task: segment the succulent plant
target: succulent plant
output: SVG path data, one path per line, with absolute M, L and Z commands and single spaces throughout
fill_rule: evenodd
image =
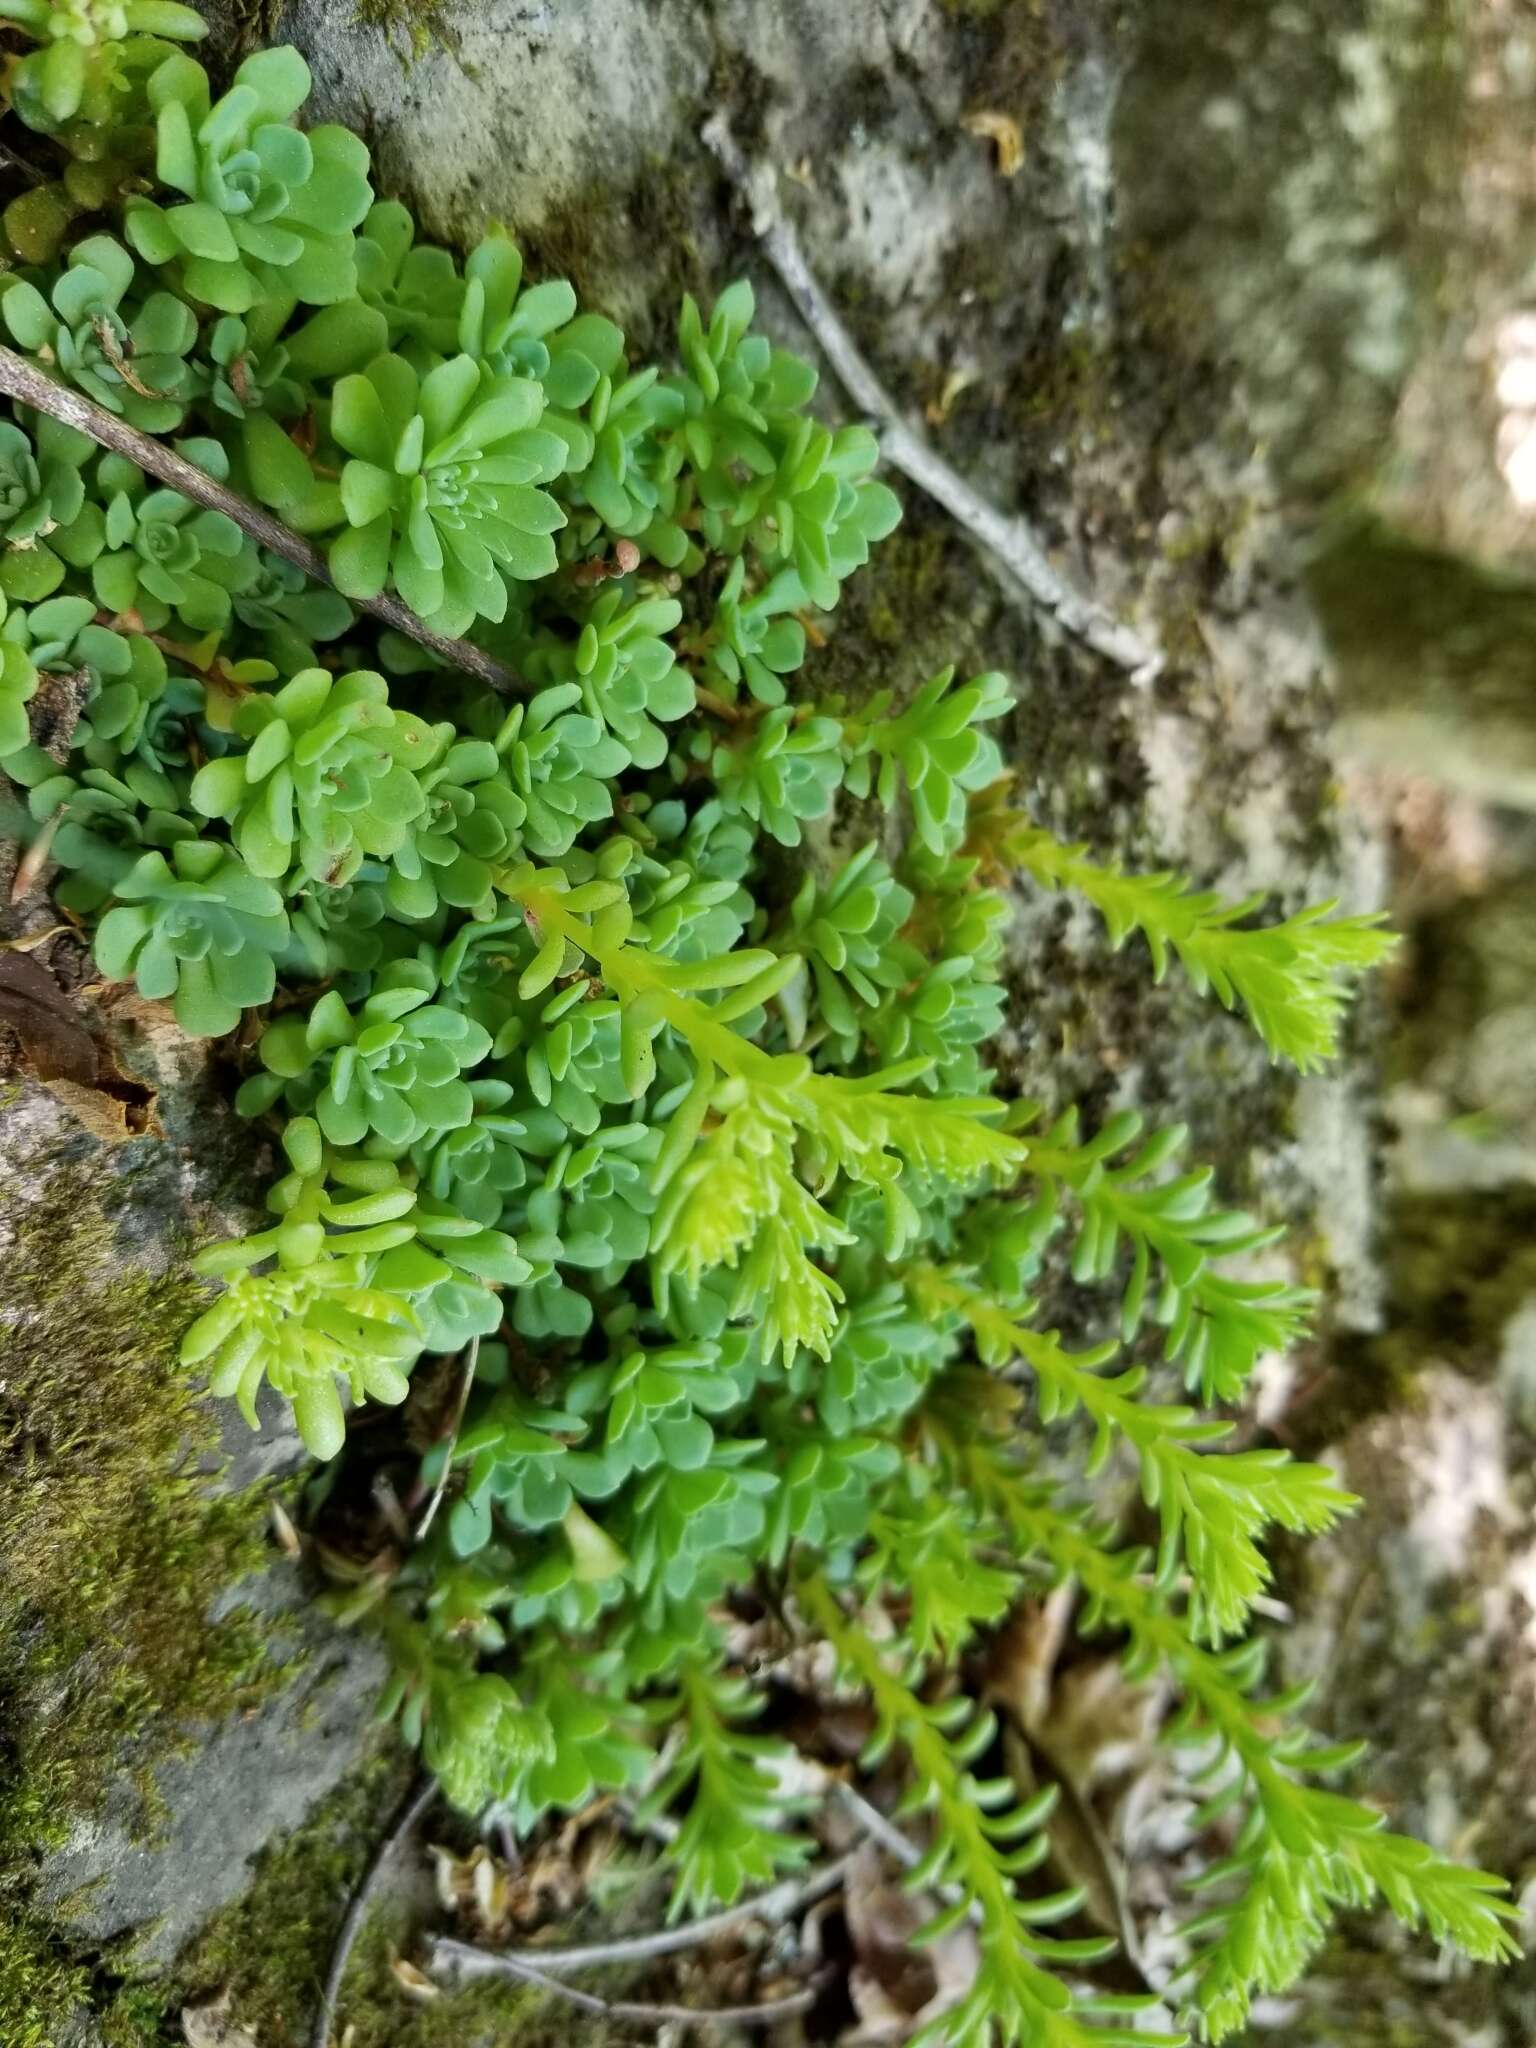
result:
M 75 744 L 91 767 L 126 774 L 125 758 L 140 753 L 154 705 L 166 688 L 167 670 L 163 654 L 143 637 L 122 634 L 98 622 L 93 599 L 60 594 L 27 609 L 12 607 L 0 627 L 0 645 L 5 673 L 21 678 L 18 656 L 32 669 L 86 674 L 88 688 L 82 713 L 75 730 Z M 160 772 L 151 749 L 138 764 L 133 777 L 143 802 L 172 811 L 180 805 L 182 793 Z M 5 769 L 12 780 L 28 787 L 58 775 L 59 763 L 42 747 L 30 745 L 8 756 Z
M 580 415 L 602 383 L 609 385 L 625 360 L 623 331 L 600 314 L 579 313 L 576 293 L 565 279 L 552 279 L 524 288 L 522 256 L 510 238 L 498 232 L 483 239 L 466 260 L 457 334 L 458 349 L 482 365 L 494 377 L 529 377 L 541 384 L 545 405 L 544 425 L 568 443 L 567 469 L 578 473 L 591 461 L 595 444 L 594 428 Z
M 281 892 L 272 884 L 250 874 L 236 853 L 214 842 L 189 838 L 170 848 L 170 862 L 162 851 L 147 851 L 112 887 L 116 901 L 97 926 L 93 944 L 99 970 L 110 980 L 135 979 L 140 994 L 151 1000 L 173 998 L 177 1022 L 189 1036 L 217 1036 L 234 1029 L 244 1010 L 270 1001 L 275 986 L 274 957 L 289 936 Z
M 716 1441 L 709 1419 L 743 1408 L 752 1390 L 754 1375 L 724 1368 L 719 1347 L 709 1342 L 626 1349 L 604 1363 L 576 1373 L 564 1391 L 564 1402 L 576 1415 L 601 1414 L 604 1418 L 603 1449 L 612 1487 L 633 1472 L 646 1472 L 663 1463 L 688 1471 L 708 1464 Z
M 631 1093 L 622 1069 L 618 1004 L 594 996 L 584 984 L 577 982 L 519 1005 L 517 1014 L 496 1034 L 495 1051 L 500 1060 L 514 1059 L 519 1070 L 518 1104 L 529 1134 L 528 1151 L 546 1157 L 570 1136 L 588 1137 L 600 1129 L 609 1110 L 630 1101 Z
M 847 786 L 858 796 L 875 791 L 883 804 L 890 805 L 903 780 L 911 796 L 919 843 L 933 855 L 952 853 L 963 839 L 968 796 L 996 781 L 1002 772 L 1002 757 L 994 739 L 978 730 L 981 723 L 1001 715 L 1012 701 L 1005 677 L 989 671 L 959 689 L 951 689 L 955 672 L 952 665 L 935 674 L 902 711 L 893 715 L 891 693 L 881 692 L 861 716 L 859 737 L 851 752 Z
M 567 851 L 580 829 L 611 814 L 609 779 L 630 758 L 623 744 L 605 732 L 598 720 L 577 709 L 583 694 L 577 683 L 543 689 L 525 703 L 516 704 L 497 729 L 494 742 L 510 786 L 523 806 L 522 837 L 529 851 L 553 858 Z
M 525 1135 L 525 1125 L 506 1110 L 514 1091 L 509 1081 L 489 1078 L 470 1081 L 474 1110 L 469 1123 L 445 1132 L 429 1134 L 412 1145 L 410 1156 L 426 1193 L 485 1227 L 499 1226 L 510 1195 L 525 1185 L 528 1167 L 517 1142 Z
M 721 744 L 713 752 L 713 770 L 723 804 L 757 822 L 782 845 L 799 845 L 803 823 L 825 816 L 844 771 L 840 729 L 833 719 L 818 716 L 797 724 L 789 706 L 769 710 L 742 742 Z
M 385 346 L 388 326 L 382 316 L 352 299 L 319 308 L 296 327 L 289 327 L 289 301 L 281 296 L 261 301 L 244 316 L 224 315 L 209 328 L 203 347 L 205 386 L 198 395 L 203 409 L 220 426 L 264 412 L 288 420 L 303 412 L 307 394 L 317 383 L 358 369 Z
M 536 487 L 558 476 L 565 464 L 565 443 L 539 426 L 543 395 L 531 380 L 486 378 L 470 356 L 456 355 L 420 376 L 401 355 L 388 355 L 335 386 L 330 431 L 349 457 L 341 474 L 341 494 L 348 530 L 330 544 L 330 567 L 337 587 L 356 599 L 375 596 L 388 582 L 410 608 L 442 632 L 462 633 L 477 616 L 500 621 L 508 608 L 504 577 L 527 581 L 550 574 L 557 563 L 553 536 L 566 517 L 550 494 Z
M 229 623 L 233 593 L 249 586 L 259 572 L 256 551 L 234 519 L 225 513 L 199 506 L 169 487 L 149 488 L 143 474 L 127 459 L 108 455 L 99 466 L 99 486 L 104 498 L 103 550 L 91 564 L 91 584 L 101 608 L 120 615 L 134 614 L 146 630 L 161 631 L 175 618 L 192 633 L 219 632 Z M 228 475 L 228 459 L 218 441 L 199 439 L 181 442 L 179 451 L 220 480 Z
M 862 425 L 830 431 L 803 411 L 818 381 L 809 365 L 750 331 L 755 301 L 749 284 L 734 284 L 716 300 L 707 330 L 692 297 L 685 298 L 677 334 L 686 372 L 687 413 L 683 429 L 704 514 L 701 528 L 711 544 L 734 553 L 749 539 L 763 560 L 793 568 L 809 601 L 827 610 L 836 605 L 840 583 L 868 558 L 869 546 L 892 531 L 901 513 L 893 492 L 870 477 L 880 453 L 874 435 Z
M 792 900 L 784 929 L 776 942 L 781 949 L 799 951 L 813 974 L 816 1011 L 840 1038 L 857 1040 L 861 1011 L 875 1011 L 911 978 L 915 968 L 909 950 L 899 945 L 898 934 L 914 908 L 914 899 L 870 844 L 847 861 L 825 885 L 809 874 Z M 805 1035 L 810 1007 L 802 980 L 796 979 L 779 992 L 778 1001 L 790 1025 L 791 1043 L 799 1043 Z
M 0 422 L 0 538 L 5 546 L 0 558 L 0 593 L 13 600 L 31 604 L 50 595 L 65 578 L 65 563 L 48 544 L 50 534 L 78 519 L 85 499 L 84 459 L 92 450 L 87 437 L 47 416 L 37 417 L 30 434 L 15 422 Z
M 108 767 L 141 753 L 156 766 L 183 766 L 188 758 L 183 737 L 179 744 L 165 732 L 153 732 L 157 713 L 172 685 L 164 652 L 143 634 L 116 634 L 93 623 L 81 628 L 75 642 L 86 641 L 96 657 L 90 662 L 93 684 L 75 737 L 83 755 L 94 766 Z M 201 694 L 184 679 L 178 678 L 177 704 L 183 716 L 201 709 Z M 74 606 L 81 600 L 54 600 Z
M 669 741 L 662 727 L 685 716 L 697 702 L 693 682 L 664 636 L 677 627 L 683 612 L 676 600 L 664 597 L 634 598 L 620 587 L 611 587 L 592 601 L 574 648 L 566 638 L 549 633 L 519 649 L 519 666 L 534 682 L 555 684 L 578 683 L 582 708 L 624 747 L 630 760 L 639 768 L 656 768 L 665 758 Z
M 570 488 L 573 504 L 587 513 L 575 521 L 583 544 L 605 532 L 635 539 L 644 552 L 672 570 L 702 560 L 688 530 L 681 524 L 685 446 L 680 430 L 686 417 L 686 397 L 677 380 L 661 380 L 653 365 L 623 378 L 616 386 L 608 375 L 601 377 L 584 414 L 584 428 L 592 443 L 591 454 L 573 477 Z
M 704 679 L 734 703 L 744 682 L 755 701 L 770 706 L 784 703 L 785 690 L 782 677 L 797 670 L 805 660 L 805 628 L 792 615 L 809 603 L 798 576 L 791 569 L 778 572 L 764 588 L 745 600 L 746 561 L 738 556 L 718 597 L 704 657 Z
M 302 388 L 297 379 L 288 374 L 288 349 L 277 341 L 263 343 L 252 331 L 252 322 L 228 313 L 214 323 L 206 337 L 207 403 L 218 411 L 243 420 L 251 411 L 268 410 L 289 418 L 302 409 Z
M 118 117 L 127 82 L 123 74 L 124 45 L 130 37 L 195 41 L 206 35 L 206 25 L 196 10 L 172 0 L 0 0 L 0 16 L 42 39 L 41 47 L 18 60 L 7 83 L 12 106 L 29 127 L 51 134 L 76 120 L 98 126 Z
M 291 938 L 278 960 L 279 972 L 293 981 L 316 982 L 368 973 L 381 959 L 384 943 L 378 928 L 385 914 L 381 867 L 365 861 L 353 880 L 335 885 L 319 884 L 301 874 L 298 889 L 287 898 Z
M 642 1124 L 607 1125 L 581 1146 L 563 1145 L 550 1162 L 540 1183 L 531 1183 L 509 1210 L 508 1221 L 525 1257 L 535 1262 L 536 1282 L 517 1294 L 513 1324 L 526 1337 L 581 1335 L 592 1323 L 590 1299 L 558 1271 L 561 1266 L 596 1273 L 643 1258 L 650 1241 L 650 1216 L 656 1200 L 648 1169 L 656 1152 L 655 1133 Z
M 19 348 L 44 360 L 56 375 L 138 429 L 153 434 L 172 432 L 183 420 L 194 385 L 187 356 L 196 338 L 197 321 L 189 306 L 167 291 L 151 291 L 138 306 L 126 302 L 137 272 L 133 257 L 108 235 L 96 235 L 76 244 L 46 298 L 37 286 L 14 273 L 0 285 L 0 315 Z
M 265 1073 L 248 1079 L 236 1099 L 243 1114 L 258 1114 L 281 1096 L 304 1115 L 312 1112 L 326 1138 L 334 1145 L 356 1145 L 372 1132 L 390 1146 L 408 1147 L 426 1134 L 466 1125 L 474 1114 L 474 1097 L 462 1075 L 490 1051 L 490 1035 L 464 1013 L 432 1001 L 436 977 L 404 960 L 380 972 L 372 994 L 354 1011 L 333 990 L 320 997 L 307 1014 L 290 1013 L 267 1027 L 258 1047 Z
M 493 862 L 511 862 L 518 854 L 527 806 L 504 778 L 502 758 L 488 740 L 459 739 L 419 776 L 426 804 L 393 857 L 385 893 L 392 913 L 403 918 L 429 918 L 441 903 L 489 917 L 493 908 Z
M 390 706 L 385 679 L 375 671 L 355 671 L 337 678 L 315 667 L 302 671 L 272 697 L 253 695 L 243 700 L 233 724 L 249 750 L 208 761 L 193 781 L 190 798 L 202 816 L 229 820 L 237 846 L 254 874 L 277 880 L 296 867 L 311 879 L 334 885 L 350 879 L 366 855 L 386 860 L 403 845 L 410 825 L 426 805 L 415 767 L 428 765 L 441 740 L 422 720 Z
M 416 1237 L 382 1256 L 374 1276 L 379 1283 L 409 1300 L 427 1346 L 437 1351 L 456 1351 L 474 1338 L 492 1334 L 502 1322 L 504 1309 L 498 1288 L 518 1288 L 530 1279 L 533 1269 L 509 1234 L 477 1222 L 450 1204 L 422 1191 L 412 1214 Z
M 31 745 L 31 730 L 27 706 L 37 690 L 38 677 L 36 668 L 24 649 L 11 640 L 0 639 L 0 769 L 4 769 L 6 760 Z
M 291 119 L 310 94 L 310 71 L 302 56 L 290 47 L 257 52 L 242 63 L 227 94 L 213 103 L 205 69 L 180 53 L 167 58 L 148 83 L 157 120 L 159 180 L 186 196 L 170 208 L 146 198 L 129 203 L 123 229 L 134 249 L 154 266 L 176 264 L 180 284 L 189 296 L 229 313 L 244 313 L 270 293 L 321 306 L 347 300 L 357 289 L 352 232 L 372 204 L 367 150 L 358 137 L 335 124 L 300 132 Z
M 464 282 L 456 262 L 446 249 L 416 240 L 415 223 L 408 209 L 396 200 L 381 200 L 373 205 L 358 232 L 355 251 L 360 302 L 384 316 L 388 339 L 379 348 L 416 345 L 424 353 L 423 367 L 429 367 L 431 358 L 448 356 L 457 350 L 459 311 L 464 294 Z
M 291 675 L 319 665 L 315 647 L 337 640 L 351 628 L 355 617 L 351 605 L 337 591 L 312 583 L 297 566 L 263 548 L 257 550 L 253 576 L 231 593 L 233 616 L 258 637 L 258 643 L 279 673 Z
M 168 850 L 198 836 L 195 824 L 181 813 L 179 789 L 165 776 L 141 762 L 122 763 L 122 774 L 81 764 L 75 772 L 63 774 L 41 750 L 23 750 L 21 756 L 8 756 L 3 766 L 13 781 L 21 779 L 19 770 L 29 775 L 28 811 L 36 824 L 53 829 L 50 856 L 65 873 L 53 891 L 60 906 L 81 914 L 95 914 L 111 901 L 115 887 L 146 849 Z

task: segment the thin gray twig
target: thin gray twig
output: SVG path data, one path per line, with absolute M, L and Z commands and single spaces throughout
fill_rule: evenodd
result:
M 429 1941 L 430 1966 L 467 1979 L 497 1974 L 520 1975 L 527 1966 L 555 1972 L 619 1963 L 635 1963 L 686 1950 L 755 1918 L 775 1923 L 789 1920 L 842 1883 L 852 1859 L 847 1854 L 820 1867 L 806 1878 L 787 1880 L 766 1892 L 717 1913 L 644 1935 L 579 1946 L 525 1948 L 514 1951 L 489 1951 L 442 1936 Z
M 780 206 L 774 172 L 767 164 L 748 164 L 724 114 L 718 112 L 703 126 L 703 139 L 749 206 L 753 227 L 766 257 L 841 383 L 877 434 L 884 458 L 950 513 L 990 553 L 1027 597 L 1053 615 L 1064 629 L 1143 682 L 1152 680 L 1163 664 L 1162 652 L 1116 619 L 1097 599 L 1073 586 L 1052 564 L 1039 540 L 1023 519 L 1003 513 L 970 485 L 905 418 L 859 350 L 808 263 L 795 230 Z
M 164 443 L 139 431 L 79 392 L 58 383 L 14 351 L 0 345 L 0 392 L 77 429 L 200 505 L 225 514 L 255 540 L 318 582 L 333 584 L 326 556 L 270 513 L 240 497 Z M 463 640 L 436 633 L 394 595 L 384 591 L 371 599 L 349 598 L 354 605 L 436 653 L 441 659 L 505 695 L 522 694 L 528 688 L 523 679 L 484 651 Z
M 445 1446 L 443 1464 L 426 1509 L 416 1529 L 414 1541 L 420 1543 L 429 1532 L 444 1497 L 452 1465 L 454 1451 L 463 1422 L 470 1392 L 476 1373 L 481 1338 L 477 1333 L 471 1340 L 462 1374 L 452 1423 Z
M 923 1859 L 925 1853 L 914 1843 L 870 1801 L 844 1780 L 832 1777 L 829 1788 L 869 1837 L 907 1869 L 915 1868 Z
M 548 1974 L 529 1963 L 509 1957 L 505 1959 L 509 1974 L 547 1993 L 570 2002 L 585 2011 L 602 2017 L 696 2026 L 730 2024 L 750 2027 L 767 2026 L 810 2009 L 819 1994 L 819 1987 L 813 1984 L 788 1995 L 747 2006 L 704 2008 L 668 2003 L 634 2002 L 606 1998 L 582 1990 Z
M 351 1900 L 336 1941 L 311 2036 L 311 2048 L 329 2048 L 337 2002 L 351 1951 L 361 1930 L 372 1895 L 391 1858 L 438 1795 L 437 1779 L 429 1777 L 415 1782 L 381 1840 Z
M 926 1852 L 913 1842 L 883 1813 L 852 1785 L 839 1778 L 831 1778 L 830 1785 L 832 1793 L 873 1841 L 906 1869 L 915 1869 L 924 1859 Z M 939 1884 L 935 1888 L 939 1897 L 947 1904 L 957 1903 L 962 1894 L 959 1888 L 950 1884 Z M 966 1916 L 975 1924 L 980 1924 L 982 1918 L 979 1906 L 973 1901 Z

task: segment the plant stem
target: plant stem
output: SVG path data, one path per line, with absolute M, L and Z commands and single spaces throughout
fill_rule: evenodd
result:
M 293 565 L 314 581 L 335 586 L 324 554 L 266 510 L 251 504 L 160 441 L 144 434 L 78 392 L 58 383 L 14 351 L 0 345 L 0 392 L 72 427 L 135 464 L 196 503 L 230 517 L 254 540 Z M 448 663 L 505 695 L 522 695 L 528 687 L 524 680 L 483 650 L 463 640 L 435 632 L 393 594 L 386 592 L 372 598 L 348 597 L 354 605 L 426 647 Z
M 809 265 L 795 230 L 780 208 L 771 168 L 748 163 L 722 113 L 705 123 L 703 139 L 750 207 L 753 228 L 772 267 L 844 388 L 877 433 L 885 459 L 943 507 L 989 553 L 1030 600 L 1050 613 L 1064 629 L 1142 682 L 1150 682 L 1164 666 L 1161 650 L 1118 622 L 1096 598 L 1075 588 L 1052 564 L 1041 542 L 1022 518 L 1005 514 L 980 494 L 906 420 L 857 347 Z

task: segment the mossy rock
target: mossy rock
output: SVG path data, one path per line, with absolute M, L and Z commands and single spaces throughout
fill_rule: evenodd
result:
M 165 1076 L 168 1124 L 195 1123 L 203 1140 L 194 1159 L 168 1138 L 143 1138 L 112 1149 L 89 1138 L 40 1087 L 14 1085 L 3 1123 L 5 1290 L 0 1316 L 0 1631 L 7 1648 L 0 1692 L 0 1996 L 7 2048 L 51 2048 L 111 1947 L 116 1970 L 128 1954 L 167 1961 L 214 1906 L 243 1887 L 245 1858 L 304 1812 L 358 1753 L 380 1667 L 373 1652 L 335 1639 L 310 1612 L 308 1592 L 267 1538 L 267 1499 L 277 1479 L 234 1472 L 223 1446 L 224 1422 L 177 1360 L 180 1336 L 205 1294 L 185 1259 L 207 1216 L 229 1217 L 231 1187 L 250 1172 L 242 1140 Z

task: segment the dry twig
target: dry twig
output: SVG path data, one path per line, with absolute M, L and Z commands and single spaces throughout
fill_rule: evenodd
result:
M 507 1970 L 522 1981 L 596 2015 L 658 2024 L 767 2026 L 810 2009 L 820 1992 L 814 1984 L 788 1995 L 745 2006 L 706 2008 L 667 2003 L 638 2002 L 608 1999 L 572 1986 L 524 1961 L 506 1957 Z
M 756 1918 L 773 1923 L 788 1921 L 844 1881 L 851 1858 L 845 1855 L 820 1867 L 803 1880 L 788 1880 L 768 1891 L 715 1914 L 649 1934 L 599 1943 L 561 1948 L 532 1946 L 517 1951 L 489 1951 L 443 1936 L 429 1943 L 430 1965 L 467 1980 L 494 1974 L 522 1975 L 527 1967 L 556 1972 L 610 1964 L 631 1964 L 682 1951 Z
M 1010 579 L 1033 602 L 1051 613 L 1063 628 L 1141 681 L 1150 681 L 1162 667 L 1162 652 L 1115 619 L 1098 600 L 1074 587 L 1052 564 L 1040 542 L 1022 518 L 1005 514 L 976 491 L 905 419 L 859 350 L 807 262 L 797 234 L 780 207 L 772 168 L 747 162 L 723 113 L 714 115 L 703 129 L 703 139 L 748 204 L 754 230 L 768 260 L 846 391 L 877 434 L 885 459 L 937 502 L 992 555 Z
M 416 1529 L 414 1540 L 419 1543 L 428 1534 L 444 1497 L 452 1465 L 454 1451 L 462 1425 L 477 1367 L 480 1339 L 478 1334 L 471 1339 L 462 1373 L 451 1426 L 447 1438 L 442 1468 L 427 1506 Z
M 436 1779 L 428 1776 L 413 1785 L 377 1849 L 354 1894 L 339 1931 L 311 2036 L 311 2048 L 329 2048 L 339 1994 L 348 1962 L 378 1882 L 394 1854 L 436 1798 L 439 1790 Z
M 0 345 L 0 392 L 79 430 L 201 506 L 226 514 L 258 543 L 291 563 L 314 581 L 332 583 L 325 555 L 267 511 L 238 496 L 164 443 L 140 432 L 78 392 L 57 383 L 14 351 Z M 352 598 L 348 601 L 437 654 L 441 659 L 501 693 L 516 696 L 528 688 L 522 678 L 481 649 L 461 639 L 436 633 L 394 595 L 386 592 L 370 599 Z

